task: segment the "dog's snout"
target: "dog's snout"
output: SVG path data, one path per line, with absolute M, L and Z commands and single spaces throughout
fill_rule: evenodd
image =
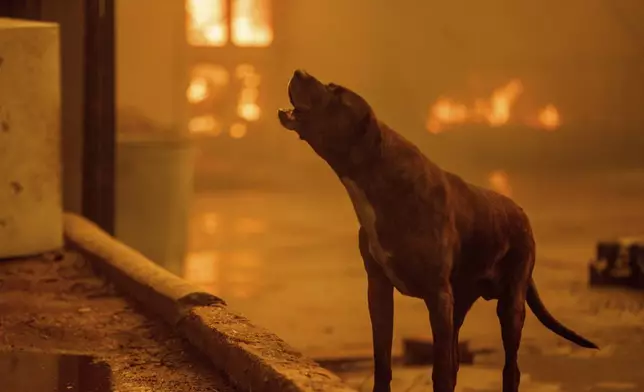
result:
M 307 72 L 301 69 L 297 69 L 294 73 L 294 77 L 300 79 L 308 79 L 310 76 Z

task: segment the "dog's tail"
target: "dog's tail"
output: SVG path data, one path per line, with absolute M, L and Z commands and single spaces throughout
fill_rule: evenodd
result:
M 565 326 L 554 317 L 546 308 L 539 296 L 534 280 L 530 278 L 526 299 L 529 307 L 540 322 L 550 330 L 556 334 L 582 347 L 587 348 L 598 349 L 598 346 Z

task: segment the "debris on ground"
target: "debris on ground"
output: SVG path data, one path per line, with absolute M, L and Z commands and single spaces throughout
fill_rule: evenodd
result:
M 644 289 L 644 237 L 629 237 L 611 241 L 602 241 L 597 244 L 596 249 L 596 258 L 589 263 L 589 281 L 591 286 L 619 286 L 640 289 Z

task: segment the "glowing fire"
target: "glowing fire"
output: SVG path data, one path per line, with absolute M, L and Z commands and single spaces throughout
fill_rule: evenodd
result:
M 493 126 L 499 126 L 507 123 L 510 117 L 511 108 L 518 97 L 523 91 L 523 86 L 520 80 L 513 80 L 501 88 L 494 91 L 490 101 L 490 107 L 486 108 L 485 106 L 478 105 L 476 106 L 482 108 L 481 114 L 485 117 L 489 124 Z
M 243 123 L 235 123 L 233 124 L 232 124 L 229 130 L 229 134 L 232 138 L 237 139 L 243 138 L 246 135 L 247 131 L 247 125 Z
M 229 75 L 227 70 L 221 66 L 209 64 L 201 64 L 196 66 L 192 70 L 190 83 L 186 92 L 186 97 L 189 103 L 196 104 L 202 102 L 214 95 L 217 95 L 229 82 Z
M 187 98 L 190 103 L 197 103 L 201 102 L 205 100 L 209 97 L 209 93 L 208 82 L 205 78 L 201 77 L 195 77 L 191 82 L 188 89 L 187 94 Z
M 436 134 L 440 129 L 441 123 L 450 124 L 456 124 L 465 122 L 468 119 L 469 113 L 467 106 L 455 102 L 449 99 L 439 99 L 434 105 L 431 110 L 431 114 L 430 119 L 431 125 L 427 124 L 430 130 L 436 130 Z
M 245 47 L 267 47 L 273 42 L 273 29 L 271 24 L 270 5 L 270 0 L 234 0 L 232 4 L 232 41 L 236 46 Z
M 560 119 L 559 113 L 557 109 L 553 104 L 549 104 L 539 112 L 538 119 L 539 124 L 545 129 L 551 131 L 557 129 L 560 125 L 561 120 Z
M 219 135 L 221 132 L 221 125 L 214 116 L 210 115 L 204 115 L 202 116 L 198 116 L 191 119 L 188 124 L 188 132 L 195 134 L 209 134 L 215 136 Z
M 441 97 L 431 106 L 426 125 L 427 130 L 435 134 L 443 132 L 450 126 L 468 123 L 486 123 L 493 127 L 505 125 L 512 119 L 512 110 L 513 106 L 524 90 L 523 83 L 519 79 L 514 79 L 494 91 L 488 99 L 476 99 L 473 105 L 468 105 L 446 97 Z M 550 104 L 539 112 L 536 126 L 548 130 L 556 130 L 560 125 L 560 117 L 557 109 L 554 105 Z
M 187 40 L 190 45 L 197 46 L 202 46 L 219 47 L 224 46 L 228 41 L 229 36 L 226 0 L 186 0 L 185 4 L 187 17 L 186 28 Z
M 502 170 L 496 170 L 489 174 L 488 180 L 488 184 L 491 189 L 499 193 L 508 197 L 511 197 L 512 193 L 512 189 L 509 180 L 509 178 L 506 172 Z
M 261 78 L 252 65 L 244 64 L 238 66 L 236 70 L 236 76 L 242 81 L 242 86 L 237 106 L 237 115 L 244 120 L 251 122 L 256 121 L 260 118 L 261 110 L 257 102 L 259 94 L 259 86 Z
M 230 39 L 234 45 L 242 47 L 267 47 L 273 42 L 273 30 L 270 12 L 270 0 L 232 0 L 230 27 L 227 14 L 228 10 L 226 0 L 186 0 L 187 21 L 186 26 L 188 43 L 193 46 L 221 47 L 226 45 Z
M 201 64 L 193 68 L 191 80 L 186 92 L 186 97 L 189 103 L 198 104 L 214 97 L 222 96 L 223 89 L 229 85 L 229 75 L 227 70 L 221 66 L 210 64 Z M 236 107 L 236 113 L 239 118 L 248 122 L 258 121 L 262 113 L 258 102 L 261 77 L 254 66 L 247 64 L 243 64 L 236 67 L 235 76 L 240 82 L 241 86 Z M 192 118 L 188 124 L 189 132 L 196 134 L 207 134 L 217 136 L 223 131 L 221 125 L 213 115 L 204 115 Z M 233 123 L 227 131 L 232 138 L 238 139 L 242 138 L 248 133 L 247 124 L 242 121 Z

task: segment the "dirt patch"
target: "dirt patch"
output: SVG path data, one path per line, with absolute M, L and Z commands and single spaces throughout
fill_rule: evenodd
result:
M 148 390 L 223 392 L 234 391 L 224 377 L 213 370 L 209 362 L 159 319 L 148 314 L 135 303 L 120 295 L 108 284 L 95 276 L 86 260 L 76 252 L 67 252 L 60 257 L 46 257 L 15 260 L 0 260 L 0 350 L 34 350 L 52 352 L 68 352 L 92 355 L 109 364 L 113 372 L 114 390 L 133 390 L 144 387 Z

